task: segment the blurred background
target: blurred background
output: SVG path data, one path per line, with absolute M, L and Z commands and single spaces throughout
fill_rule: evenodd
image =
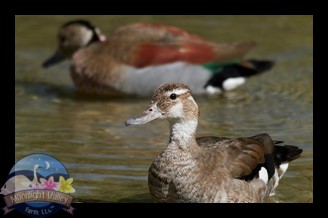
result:
M 292 162 L 277 190 L 276 196 L 270 198 L 267 202 L 313 202 L 313 23 L 313 16 L 243 16 L 106 16 L 55 16 L 16 16 L 15 57 L 15 157 L 17 161 L 30 153 L 45 153 L 53 156 L 64 164 L 74 181 L 73 185 L 77 191 L 73 194 L 75 202 L 152 202 L 148 191 L 147 180 L 147 171 L 153 160 L 165 147 L 168 141 L 168 124 L 164 122 L 154 122 L 138 127 L 125 127 L 124 122 L 127 118 L 140 114 L 149 102 L 151 98 L 114 98 L 82 96 L 77 94 L 69 74 L 69 60 L 48 69 L 43 69 L 40 64 L 54 52 L 57 46 L 56 34 L 60 25 L 73 19 L 86 19 L 101 29 L 104 34 L 109 35 L 117 27 L 135 22 L 149 22 L 173 25 L 214 42 L 230 42 L 248 40 L 255 40 L 259 45 L 245 56 L 247 58 L 270 59 L 277 61 L 272 70 L 248 79 L 244 85 L 234 90 L 219 96 L 194 96 L 201 110 L 198 135 L 203 136 L 207 135 L 233 137 L 250 136 L 264 132 L 269 133 L 273 139 L 282 140 L 287 144 L 296 145 L 304 150 L 300 158 Z

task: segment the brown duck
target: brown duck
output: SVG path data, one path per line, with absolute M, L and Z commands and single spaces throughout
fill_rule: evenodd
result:
M 169 143 L 163 152 L 155 158 L 148 172 L 148 184 L 151 196 L 158 202 L 230 202 L 228 203 L 264 202 L 267 196 L 272 195 L 280 180 L 286 171 L 289 162 L 299 157 L 302 152 L 298 147 L 289 145 L 280 146 L 281 141 L 272 141 L 269 135 L 265 133 L 249 137 L 232 138 L 214 137 L 195 138 L 199 112 L 198 107 L 191 94 L 190 88 L 184 84 L 176 83 L 165 83 L 157 88 L 152 97 L 151 103 L 141 115 L 127 120 L 125 125 L 141 125 L 156 119 L 168 119 L 170 126 L 170 134 Z

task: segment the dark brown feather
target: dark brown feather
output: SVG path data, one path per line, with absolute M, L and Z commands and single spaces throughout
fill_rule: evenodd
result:
M 248 138 L 237 138 L 233 139 L 220 137 L 200 137 L 196 139 L 200 147 L 213 147 L 213 152 L 217 150 L 220 152 L 227 152 L 228 157 L 226 159 L 224 164 L 234 178 L 239 178 L 245 180 L 251 180 L 258 175 L 259 170 L 263 167 L 267 168 L 269 180 L 273 175 L 276 168 L 282 163 L 289 162 L 298 158 L 303 151 L 297 147 L 289 145 L 281 146 L 275 145 L 283 143 L 283 141 L 272 141 L 271 137 L 266 133 L 262 133 Z M 214 148 L 222 145 L 222 149 L 214 149 Z

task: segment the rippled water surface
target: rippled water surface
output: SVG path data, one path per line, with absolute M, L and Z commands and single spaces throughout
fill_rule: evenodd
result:
M 163 150 L 168 141 L 168 124 L 164 121 L 157 121 L 138 127 L 125 127 L 124 122 L 127 118 L 139 114 L 149 102 L 150 98 L 117 98 L 113 99 L 78 95 L 69 76 L 69 63 L 65 62 L 48 69 L 41 69 L 41 62 L 55 51 L 55 36 L 59 25 L 71 19 L 84 18 L 89 20 L 108 34 L 116 27 L 133 22 L 151 22 L 175 25 L 215 42 L 232 42 L 252 39 L 258 43 L 257 47 L 246 56 L 250 58 L 274 59 L 277 63 L 272 70 L 248 80 L 245 85 L 224 95 L 215 97 L 195 96 L 201 112 L 198 130 L 199 135 L 209 135 L 233 137 L 242 136 L 250 136 L 258 133 L 267 132 L 275 139 L 300 146 L 304 151 L 300 158 L 292 162 L 277 190 L 277 195 L 267 202 L 313 202 L 313 59 L 312 16 L 16 16 L 15 88 L 15 155 L 17 160 L 26 155 L 37 152 L 46 153 L 55 157 L 65 165 L 74 181 L 75 192 L 74 199 L 79 202 L 153 202 L 148 194 L 147 179 L 147 171 L 155 156 Z

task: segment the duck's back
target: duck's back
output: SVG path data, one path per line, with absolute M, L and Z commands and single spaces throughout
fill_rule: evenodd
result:
M 229 61 L 240 58 L 246 53 L 255 47 L 255 43 L 251 41 L 236 43 L 224 43 L 218 44 L 205 40 L 198 36 L 187 32 L 179 28 L 172 26 L 160 24 L 136 23 L 119 28 L 110 36 L 108 40 L 112 46 L 111 54 L 120 61 L 129 65 L 139 68 L 163 64 L 172 63 L 178 61 L 183 61 L 195 64 L 204 64 L 213 61 Z

